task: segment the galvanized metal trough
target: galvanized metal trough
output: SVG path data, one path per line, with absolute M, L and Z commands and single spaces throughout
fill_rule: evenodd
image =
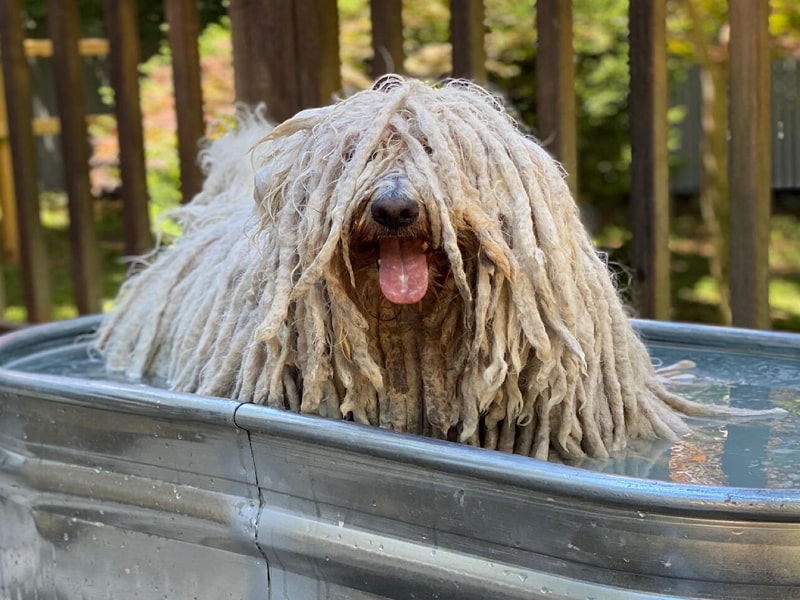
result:
M 598 599 L 671 598 L 779 599 L 800 598 L 800 491 L 791 479 L 797 469 L 790 467 L 780 476 L 780 463 L 741 469 L 739 481 L 781 480 L 786 489 L 688 484 L 597 472 L 268 409 L 264 407 L 103 380 L 101 364 L 87 353 L 85 339 L 97 324 L 97 317 L 36 327 L 0 340 L 0 599 L 146 598 L 251 599 Z M 695 358 L 699 373 L 739 382 L 739 390 L 765 383 L 790 409 L 800 395 L 800 336 L 651 323 L 638 323 L 655 356 Z M 790 438 L 797 417 L 789 416 L 789 425 L 760 424 L 771 432 L 761 446 L 751 438 L 743 452 L 800 456 L 800 440 Z M 672 463 L 693 460 L 690 453 L 656 447 L 647 475 L 679 480 Z M 714 424 L 700 442 L 733 437 L 732 427 Z M 643 461 L 632 457 L 625 468 L 614 462 L 589 466 L 626 472 Z M 715 462 L 701 457 L 691 464 L 698 468 Z

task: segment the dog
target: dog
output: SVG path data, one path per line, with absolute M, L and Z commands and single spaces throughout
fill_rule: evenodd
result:
M 175 213 L 184 234 L 123 285 L 115 310 L 105 319 L 96 341 L 112 376 L 130 379 L 158 378 L 177 389 L 376 426 L 540 458 L 606 457 L 622 450 L 633 437 L 673 438 L 689 430 L 681 415 L 731 414 L 734 409 L 698 405 L 667 391 L 654 371 L 646 349 L 634 332 L 605 265 L 594 249 L 558 165 L 534 139 L 524 134 L 497 98 L 476 85 L 459 80 L 434 85 L 387 75 L 371 88 L 326 107 L 306 110 L 274 128 L 256 112 L 242 117 L 236 132 L 212 144 L 201 156 L 207 179 L 198 197 Z

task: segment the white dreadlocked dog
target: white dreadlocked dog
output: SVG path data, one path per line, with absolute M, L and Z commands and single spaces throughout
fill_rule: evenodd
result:
M 304 111 L 274 129 L 256 114 L 242 118 L 237 132 L 211 145 L 202 155 L 207 177 L 202 193 L 175 214 L 183 226 L 183 237 L 125 283 L 114 312 L 104 322 L 96 342 L 111 372 L 135 379 L 150 376 L 165 379 L 173 389 L 229 398 L 538 457 L 603 457 L 623 449 L 630 437 L 674 437 L 688 431 L 681 415 L 733 414 L 735 409 L 697 405 L 667 391 L 656 376 L 647 351 L 633 331 L 605 265 L 596 254 L 558 165 L 536 142 L 522 134 L 497 100 L 476 85 L 458 81 L 434 86 L 389 75 L 370 89 L 327 107 Z

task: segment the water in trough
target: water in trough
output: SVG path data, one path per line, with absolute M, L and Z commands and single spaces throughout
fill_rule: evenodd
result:
M 625 455 L 607 460 L 585 460 L 572 465 L 613 474 L 690 484 L 755 488 L 800 488 L 800 393 L 800 353 L 795 336 L 779 340 L 779 351 L 760 340 L 729 343 L 724 339 L 713 339 L 719 331 L 713 328 L 700 328 L 699 337 L 695 329 L 683 342 L 679 331 L 672 331 L 668 324 L 657 324 L 652 332 L 645 323 L 645 336 L 655 362 L 665 365 L 688 359 L 696 363 L 694 368 L 674 378 L 671 385 L 675 391 L 695 400 L 753 408 L 783 407 L 789 412 L 784 418 L 713 420 L 694 420 L 692 434 L 674 442 L 635 440 Z M 91 379 L 104 379 L 103 362 L 90 357 L 84 344 L 68 344 L 30 355 L 9 366 L 18 370 Z M 704 334 L 711 337 L 712 343 L 703 344 Z M 668 327 L 665 336 L 662 327 Z

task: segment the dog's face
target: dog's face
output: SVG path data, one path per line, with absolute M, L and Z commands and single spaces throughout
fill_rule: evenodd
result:
M 432 241 L 426 208 L 418 191 L 403 172 L 397 171 L 378 179 L 369 194 L 351 233 L 350 259 L 358 279 L 362 279 L 364 284 L 374 285 L 376 280 L 382 296 L 391 303 L 404 305 L 420 302 L 427 293 L 430 285 L 429 258 L 433 252 Z
M 347 250 L 355 281 L 353 298 L 363 309 L 372 312 L 376 303 L 388 303 L 395 306 L 394 313 L 407 306 L 415 312 L 425 312 L 440 302 L 442 290 L 452 284 L 451 258 L 443 246 L 442 221 L 454 226 L 457 243 L 455 251 L 464 263 L 473 260 L 479 251 L 477 237 L 468 224 L 457 218 L 450 201 L 435 201 L 442 192 L 431 185 L 431 174 L 439 175 L 438 166 L 432 151 L 421 137 L 415 139 L 430 158 L 429 178 L 415 176 L 408 149 L 399 144 L 392 146 L 390 142 L 372 155 L 367 170 L 369 183 L 357 199 L 358 208 L 347 233 Z M 447 212 L 443 220 L 442 205 Z
M 494 143 L 506 154 L 503 138 L 489 139 L 482 120 L 473 118 L 478 109 L 485 112 L 488 106 L 468 106 L 452 88 L 444 91 L 388 85 L 371 92 L 363 92 L 335 106 L 311 110 L 276 128 L 266 162 L 256 178 L 256 197 L 268 221 L 276 222 L 282 234 L 281 213 L 291 212 L 299 227 L 299 268 L 294 269 L 298 289 L 333 268 L 349 295 L 363 313 L 377 314 L 376 304 L 387 303 L 402 311 L 404 306 L 421 313 L 457 293 L 467 303 L 472 296 L 474 265 L 480 255 L 494 264 L 498 271 L 510 277 L 515 267 L 508 243 L 508 219 L 498 213 L 496 195 L 485 159 Z M 505 119 L 499 112 L 491 118 Z

